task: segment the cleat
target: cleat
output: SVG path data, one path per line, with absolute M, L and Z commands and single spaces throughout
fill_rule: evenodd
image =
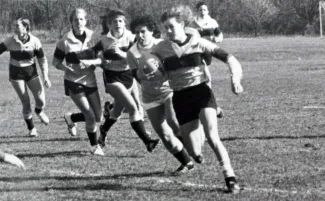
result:
M 194 171 L 194 165 L 192 161 L 187 164 L 185 165 L 182 165 L 176 170 L 171 174 L 174 176 L 178 176 L 191 172 L 193 169 Z
M 76 136 L 77 134 L 76 124 L 71 120 L 71 117 L 72 113 L 65 113 L 64 116 L 65 121 L 67 125 L 69 133 L 73 136 Z
M 201 154 L 193 158 L 196 163 L 200 164 L 204 163 L 204 159 L 203 154 Z
M 36 128 L 32 128 L 34 129 L 29 130 L 29 136 L 32 137 L 37 137 L 38 135 Z
M 104 127 L 100 126 L 100 135 L 98 139 L 98 142 L 99 144 L 102 148 L 105 147 L 105 144 L 107 133 L 103 128 Z
M 224 117 L 224 113 L 222 109 L 219 107 L 217 107 L 217 118 L 223 118 Z
M 92 150 L 93 155 L 105 156 L 103 155 L 105 155 L 100 145 L 99 144 L 94 146 L 93 147 L 93 152 Z
M 157 146 L 158 145 L 160 140 L 158 139 L 152 139 L 149 141 L 150 142 L 146 144 L 146 149 L 147 147 L 148 152 L 152 152 Z
M 241 190 L 238 183 L 237 182 L 236 178 L 234 177 L 228 177 L 224 180 L 226 180 L 227 192 L 231 194 L 236 194 L 240 193 Z
M 42 111 L 43 112 L 37 113 L 36 114 L 43 124 L 48 125 L 49 123 L 49 119 L 46 114 Z

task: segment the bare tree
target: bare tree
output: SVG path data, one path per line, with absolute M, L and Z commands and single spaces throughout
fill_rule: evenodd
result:
M 277 7 L 271 2 L 268 0 L 237 0 L 238 4 L 237 7 L 239 6 L 240 11 L 241 15 L 240 16 L 244 23 L 250 26 L 254 29 L 254 33 L 255 37 L 259 34 L 262 28 L 263 23 L 271 21 L 275 16 L 278 11 Z

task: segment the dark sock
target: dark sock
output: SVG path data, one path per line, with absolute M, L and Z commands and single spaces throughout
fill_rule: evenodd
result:
M 35 107 L 35 111 L 34 109 L 35 113 L 37 113 L 38 114 L 42 112 L 42 109 L 36 108 Z
M 105 121 L 102 126 L 102 130 L 103 128 L 106 133 L 117 121 L 117 120 L 109 118 L 110 119 L 105 119 Z
M 88 136 L 91 146 L 97 145 L 98 143 L 96 132 L 87 132 Z
M 151 138 L 146 131 L 144 126 L 144 122 L 141 120 L 135 122 L 131 122 L 131 125 L 133 129 L 141 140 L 146 144 L 151 140 Z
M 183 148 L 180 152 L 173 154 L 178 161 L 183 165 L 184 165 L 188 164 L 191 160 L 191 159 L 186 150 L 186 149 Z
M 29 130 L 32 130 L 34 128 L 33 119 L 31 118 L 29 119 L 25 119 L 25 121 Z
M 85 120 L 85 115 L 84 117 L 83 113 L 74 113 L 72 114 L 71 115 L 71 120 L 74 122 L 84 122 Z

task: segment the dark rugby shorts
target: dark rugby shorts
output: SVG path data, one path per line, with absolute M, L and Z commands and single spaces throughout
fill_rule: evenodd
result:
M 212 91 L 210 87 L 205 83 L 201 83 L 201 84 L 194 86 L 178 91 L 174 91 L 174 94 L 172 100 L 173 105 L 179 125 L 182 125 L 197 119 L 199 119 L 199 115 L 201 110 L 205 108 L 212 108 L 216 109 L 217 105 L 216 100 Z

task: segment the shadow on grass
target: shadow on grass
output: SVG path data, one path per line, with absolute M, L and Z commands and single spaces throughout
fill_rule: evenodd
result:
M 221 138 L 222 141 L 227 141 L 244 140 L 254 139 L 259 140 L 264 140 L 281 139 L 312 139 L 321 138 L 325 138 L 325 135 L 312 135 L 294 136 L 282 136 L 276 135 L 274 136 L 258 136 L 252 137 L 248 136 L 242 137 L 229 137 Z
M 92 156 L 94 155 L 89 151 L 66 151 L 64 152 L 45 153 L 20 153 L 16 154 L 17 157 L 22 158 L 38 157 L 43 158 L 48 158 L 62 156 Z M 123 155 L 119 155 L 117 154 L 113 155 L 105 154 L 105 156 L 98 156 L 99 157 L 107 158 L 105 157 L 114 158 L 143 158 L 146 156 L 142 155 L 131 154 Z M 93 156 L 95 157 L 98 157 L 97 156 Z
M 36 186 L 20 187 L 0 188 L 0 192 L 12 192 L 35 191 L 47 191 L 51 190 L 64 191 L 70 191 L 91 190 L 95 190 L 126 191 L 131 190 L 157 192 L 167 192 L 175 194 L 180 191 L 189 191 L 193 192 L 193 190 L 197 191 L 208 192 L 214 191 L 225 193 L 225 189 L 221 188 L 208 186 L 204 187 L 188 186 L 178 183 L 171 183 L 167 185 L 165 184 L 156 185 L 157 183 L 155 185 L 145 184 L 143 185 L 149 185 L 151 186 L 141 186 L 141 184 L 128 184 L 121 179 L 143 178 L 148 177 L 157 177 L 166 178 L 166 173 L 159 171 L 154 172 L 144 173 L 129 173 L 117 174 L 109 176 L 82 176 L 84 177 L 76 176 L 43 176 L 21 177 L 0 177 L 0 181 L 5 182 L 14 182 L 39 181 L 50 180 L 67 181 L 65 182 L 74 181 L 89 181 L 93 183 L 95 181 L 100 181 L 94 184 L 77 185 L 69 186 L 50 186 L 34 187 Z M 116 179 L 117 182 L 107 181 L 102 180 L 109 180 Z
M 19 138 L 20 140 L 15 140 L 0 141 L 0 144 L 5 144 L 18 143 L 22 143 L 29 142 L 27 143 L 36 142 L 45 142 L 66 141 L 86 141 L 89 139 L 87 138 L 79 137 L 75 137 L 57 138 L 45 139 L 40 137 L 34 138 L 36 137 L 22 136 L 2 136 L 0 138 L 5 139 L 10 139 Z M 22 140 L 20 139 L 24 139 L 26 140 Z

